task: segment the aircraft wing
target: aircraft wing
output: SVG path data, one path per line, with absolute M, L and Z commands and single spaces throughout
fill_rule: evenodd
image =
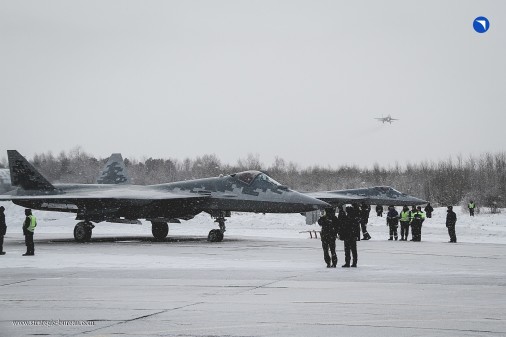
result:
M 11 201 L 20 206 L 41 210 L 78 213 L 77 217 L 80 221 L 84 217 L 79 214 L 85 214 L 88 220 L 99 222 L 119 218 L 118 212 L 122 210 L 127 213 L 132 209 L 132 219 L 154 217 L 158 214 L 169 214 L 171 218 L 183 218 L 197 214 L 203 210 L 210 195 L 201 195 L 197 193 L 180 193 L 168 191 L 156 191 L 148 190 L 144 191 L 120 189 L 105 191 L 93 191 L 85 192 L 79 191 L 59 194 L 41 195 L 0 195 L 0 201 Z M 146 214 L 138 210 L 148 210 Z
M 426 204 L 427 201 L 402 193 L 388 186 L 382 186 L 380 187 L 375 187 L 358 189 L 340 190 L 334 191 L 314 192 L 306 193 L 308 195 L 331 204 L 335 206 L 352 203 L 360 203 L 386 205 L 391 205 L 400 206 L 407 205 L 409 206 Z
M 6 194 L 0 195 L 0 201 L 19 200 L 84 200 L 96 199 L 105 200 L 157 200 L 166 200 L 168 201 L 176 199 L 208 199 L 211 195 L 191 193 L 179 193 L 170 191 L 132 190 L 126 188 L 124 189 L 119 189 L 102 191 L 98 190 L 89 191 L 75 192 L 60 194 L 34 195 L 28 195 Z

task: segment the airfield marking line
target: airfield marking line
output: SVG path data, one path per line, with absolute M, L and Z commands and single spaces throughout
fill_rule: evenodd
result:
M 404 255 L 426 256 L 447 257 L 463 258 L 482 259 L 490 259 L 495 260 L 504 259 L 504 257 L 496 256 L 472 256 L 460 255 L 442 254 L 422 253 L 418 253 L 402 251 L 390 251 L 391 254 L 394 255 L 397 253 L 401 253 Z M 372 253 L 376 253 L 380 252 L 379 250 L 369 249 L 363 249 L 363 251 L 366 251 Z
M 85 331 L 71 335 L 72 336 L 78 336 L 78 335 L 91 333 L 96 331 L 112 327 L 117 325 L 124 324 L 138 320 L 154 316 L 160 314 L 181 309 L 188 307 L 205 303 L 206 302 L 194 302 L 196 303 L 192 303 L 178 307 L 167 309 L 149 314 L 125 320 L 121 320 L 107 326 L 101 327 L 91 330 Z M 107 322 L 111 320 L 93 320 L 91 321 L 102 322 Z
M 357 323 L 358 324 L 342 323 L 305 323 L 305 325 L 326 326 L 337 326 L 360 327 L 365 327 L 363 326 L 378 328 L 384 328 L 407 329 L 427 330 L 436 331 L 450 331 L 467 332 L 484 333 L 501 334 L 505 334 L 506 331 L 491 331 L 487 330 L 467 329 L 462 329 L 440 328 L 425 327 L 407 326 L 380 325 Z M 424 320 L 420 320 L 421 322 Z
M 29 279 L 27 280 L 21 281 L 10 283 L 5 284 L 1 284 L 0 286 L 7 286 L 15 284 L 23 283 L 33 281 L 38 279 Z

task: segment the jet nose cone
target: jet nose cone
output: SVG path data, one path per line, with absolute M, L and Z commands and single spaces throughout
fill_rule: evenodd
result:
M 300 194 L 299 199 L 300 197 L 300 202 L 305 204 L 312 208 L 311 210 L 325 209 L 326 208 L 332 207 L 331 205 L 325 202 L 315 198 L 302 194 Z

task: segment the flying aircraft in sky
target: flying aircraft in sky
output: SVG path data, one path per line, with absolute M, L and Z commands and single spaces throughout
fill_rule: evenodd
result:
M 327 203 L 301 193 L 291 190 L 259 171 L 246 171 L 223 176 L 146 186 L 128 184 L 128 178 L 120 155 L 112 155 L 96 184 L 52 184 L 44 177 L 22 156 L 16 150 L 8 150 L 8 154 L 11 182 L 17 189 L 9 194 L 0 195 L 0 200 L 10 200 L 16 205 L 39 210 L 77 213 L 76 220 L 81 221 L 74 227 L 74 238 L 80 242 L 90 241 L 94 222 L 140 223 L 139 218 L 152 222 L 152 235 L 157 239 L 164 239 L 169 232 L 168 222 L 179 222 L 179 218 L 187 220 L 202 212 L 208 212 L 219 225 L 219 229 L 214 229 L 209 232 L 208 241 L 222 241 L 225 230 L 225 219 L 232 211 L 264 213 L 300 213 L 330 207 Z
M 387 117 L 374 118 L 377 120 L 381 121 L 383 123 L 387 122 L 391 124 L 393 120 L 394 121 L 399 120 L 399 119 L 392 118 L 389 114 Z
M 91 239 L 94 223 L 107 222 L 140 224 L 139 219 L 145 219 L 152 223 L 152 235 L 160 241 L 167 236 L 169 231 L 168 223 L 172 223 L 190 219 L 202 212 L 210 214 L 220 228 L 211 230 L 208 235 L 208 240 L 214 242 L 223 241 L 226 218 L 234 211 L 264 213 L 308 213 L 325 208 L 336 207 L 346 203 L 364 202 L 370 204 L 417 205 L 426 203 L 426 201 L 401 193 L 389 187 L 378 187 L 350 190 L 304 193 L 300 193 L 280 184 L 264 173 L 252 170 L 216 177 L 145 186 L 130 184 L 130 179 L 120 154 L 114 154 L 110 157 L 95 184 L 52 184 L 45 178 L 22 156 L 16 150 L 8 150 L 8 156 L 12 186 L 17 187 L 14 191 L 0 196 L 0 200 L 9 200 L 20 206 L 46 211 L 70 212 L 75 213 L 78 221 L 74 229 L 74 239 L 79 242 L 85 242 Z

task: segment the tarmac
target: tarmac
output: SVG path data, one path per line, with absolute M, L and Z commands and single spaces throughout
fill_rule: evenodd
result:
M 362 241 L 358 243 L 358 268 L 340 268 L 344 258 L 341 241 L 337 243 L 339 261 L 338 268 L 325 268 L 319 239 L 271 239 L 263 237 L 226 237 L 222 243 L 209 243 L 202 237 L 176 236 L 158 243 L 148 236 L 103 237 L 93 238 L 91 243 L 77 244 L 70 237 L 55 234 L 36 237 L 36 257 L 21 257 L 25 247 L 19 237 L 7 239 L 4 248 L 7 254 L 0 257 L 0 336 L 329 336 L 506 336 L 506 244 L 487 244 L 430 242 Z

